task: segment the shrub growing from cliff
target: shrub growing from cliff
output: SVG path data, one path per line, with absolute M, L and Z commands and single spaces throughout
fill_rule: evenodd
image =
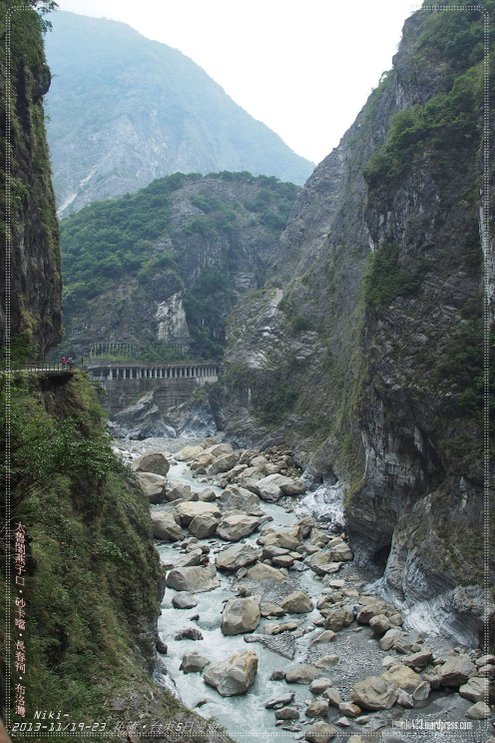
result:
M 476 137 L 480 117 L 482 80 L 480 68 L 475 68 L 456 80 L 450 93 L 436 96 L 423 106 L 419 106 L 401 111 L 395 115 L 386 144 L 371 159 L 364 172 L 367 181 L 370 187 L 378 187 L 388 179 L 400 177 L 410 166 L 412 160 L 421 156 L 426 151 L 433 154 L 437 161 L 447 166 L 451 161 L 452 149 L 463 146 L 464 140 Z
M 398 296 L 409 296 L 417 294 L 421 284 L 421 270 L 407 270 L 401 266 L 399 259 L 399 247 L 391 243 L 385 243 L 370 255 L 364 279 L 364 296 L 367 307 L 375 311 L 390 304 L 392 300 Z

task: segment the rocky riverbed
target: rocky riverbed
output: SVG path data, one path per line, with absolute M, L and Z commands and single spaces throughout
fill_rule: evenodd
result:
M 228 444 L 212 438 L 197 442 L 159 439 L 114 442 L 117 450 L 132 467 L 149 498 L 157 548 L 166 571 L 166 588 L 158 624 L 160 669 L 174 683 L 181 700 L 204 716 L 216 718 L 235 740 L 258 739 L 361 742 L 372 740 L 394 743 L 411 740 L 440 741 L 469 740 L 475 743 L 495 743 L 487 700 L 495 668 L 495 656 L 481 657 L 481 651 L 451 644 L 437 635 L 408 628 L 398 607 L 382 599 L 374 589 L 380 574 L 353 565 L 353 551 L 346 538 L 339 485 L 328 485 L 309 492 L 303 474 L 296 467 L 291 453 L 282 446 L 263 453 L 234 449 Z

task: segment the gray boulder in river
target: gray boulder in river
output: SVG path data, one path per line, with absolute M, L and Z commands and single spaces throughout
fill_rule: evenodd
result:
M 246 652 L 234 655 L 210 667 L 204 675 L 204 679 L 205 683 L 215 688 L 223 696 L 232 696 L 244 694 L 254 681 L 258 667 L 258 659 L 255 651 L 246 651 Z
M 209 565 L 207 566 L 196 566 L 173 569 L 166 575 L 166 586 L 181 591 L 187 591 L 191 593 L 195 593 L 207 591 L 217 588 L 220 584 L 216 574 L 215 566 Z
M 260 612 L 260 598 L 256 596 L 250 596 L 246 598 L 234 598 L 227 601 L 223 609 L 221 630 L 224 635 L 234 635 L 253 631 L 258 625 L 261 617 Z

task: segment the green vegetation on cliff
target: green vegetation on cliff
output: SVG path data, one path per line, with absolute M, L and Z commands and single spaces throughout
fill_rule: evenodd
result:
M 71 343 L 77 343 L 76 353 L 86 353 L 90 344 L 111 337 L 141 345 L 190 338 L 191 354 L 201 358 L 221 358 L 225 342 L 225 318 L 243 291 L 262 284 L 270 259 L 277 252 L 279 236 L 286 223 L 299 189 L 291 183 L 283 183 L 272 177 L 223 172 L 206 176 L 176 174 L 157 180 L 136 193 L 89 206 L 62 221 L 61 237 L 65 288 L 64 319 Z M 168 316 L 165 306 L 176 316 L 170 320 L 166 332 L 159 330 L 160 318 Z
M 476 481 L 480 480 L 481 448 L 471 446 L 482 422 L 484 399 L 483 353 L 483 300 L 481 293 L 483 266 L 479 223 L 482 147 L 487 145 L 484 129 L 485 82 L 493 89 L 493 46 L 485 47 L 485 20 L 493 28 L 494 1 L 488 0 L 474 7 L 467 3 L 447 4 L 439 14 L 426 11 L 421 30 L 410 46 L 415 70 L 441 65 L 440 90 L 422 102 L 395 113 L 383 146 L 374 154 L 364 172 L 368 187 L 368 216 L 375 247 L 364 282 L 366 306 L 370 314 L 368 328 L 372 327 L 374 317 L 393 326 L 395 306 L 406 308 L 412 319 L 401 327 L 401 337 L 385 339 L 383 331 L 375 331 L 380 343 L 370 356 L 375 369 L 386 344 L 389 363 L 402 370 L 401 384 L 416 385 L 435 401 L 430 424 L 432 438 L 447 471 L 463 472 Z M 419 191 L 428 193 L 431 229 L 414 226 L 420 220 L 408 202 Z M 384 228 L 377 223 L 387 214 L 407 214 L 405 229 L 390 221 Z M 440 317 L 436 292 L 453 305 L 450 317 Z M 424 341 L 418 345 L 414 340 L 421 325 L 426 328 Z M 436 318 L 435 326 L 428 328 L 428 314 Z M 450 290 L 443 293 L 438 287 L 445 280 Z
M 0 227 L 8 253 L 0 262 L 0 344 L 5 345 L 5 312 L 9 312 L 13 345 L 28 347 L 31 357 L 44 355 L 45 350 L 60 339 L 61 327 L 60 291 L 61 285 L 58 230 L 51 179 L 50 161 L 45 135 L 42 97 L 48 90 L 50 83 L 50 73 L 45 61 L 42 32 L 46 25 L 33 8 L 50 9 L 53 3 L 32 1 L 24 3 L 5 0 L 0 15 L 0 35 L 4 40 L 0 47 L 0 73 L 5 85 L 5 93 L 0 98 Z M 10 290 L 10 303 L 7 309 L 7 286 Z
M 28 660 L 24 680 L 27 710 L 30 717 L 35 709 L 62 709 L 74 719 L 87 719 L 89 712 L 94 721 L 108 719 L 108 699 L 139 679 L 146 685 L 146 677 L 140 668 L 153 657 L 153 630 L 158 611 L 159 562 L 152 542 L 147 500 L 129 474 L 112 453 L 101 423 L 100 413 L 90 384 L 82 374 L 76 373 L 69 382 L 61 383 L 54 379 L 31 380 L 26 376 L 14 379 L 12 392 L 10 449 L 11 455 L 12 521 L 26 524 L 28 549 L 24 597 L 27 605 L 26 654 Z M 141 634 L 148 635 L 141 649 L 144 657 L 139 657 L 134 649 Z
M 26 689 L 26 721 L 33 720 L 34 710 L 61 710 L 67 722 L 105 723 L 110 740 L 120 740 L 129 723 L 195 721 L 171 695 L 151 681 L 155 654 L 155 636 L 162 578 L 158 555 L 153 545 L 148 501 L 129 470 L 112 453 L 93 388 L 85 375 L 77 371 L 69 381 L 49 377 L 34 379 L 26 374 L 15 377 L 12 388 L 10 453 L 11 451 L 12 525 L 23 523 L 27 531 L 26 576 L 23 597 L 26 603 L 26 669 L 22 682 Z M 18 638 L 12 605 L 9 626 L 13 683 L 19 682 L 14 663 L 15 643 Z M 122 723 L 121 733 L 111 736 L 117 723 Z M 17 597 L 12 568 L 11 585 Z
M 364 296 L 367 307 L 373 311 L 389 304 L 396 296 L 409 296 L 417 294 L 421 284 L 421 270 L 416 268 L 410 271 L 403 269 L 399 263 L 399 247 L 389 243 L 382 246 L 376 255 L 370 254 L 363 284 Z

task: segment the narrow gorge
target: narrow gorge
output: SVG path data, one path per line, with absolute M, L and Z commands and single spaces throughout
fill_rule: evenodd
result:
M 4 444 L 4 604 L 5 692 L 0 714 L 13 741 L 105 737 L 112 741 L 221 742 L 249 739 L 402 743 L 413 741 L 494 743 L 495 666 L 491 494 L 492 490 L 493 390 L 489 377 L 493 351 L 493 147 L 487 106 L 493 93 L 493 0 L 426 5 L 408 18 L 393 62 L 336 148 L 319 164 L 302 187 L 250 172 L 174 173 L 152 181 L 153 175 L 98 183 L 93 204 L 88 189 L 74 200 L 73 213 L 57 223 L 43 116 L 43 96 L 49 98 L 50 72 L 43 53 L 44 3 L 8 1 L 2 29 L 11 46 L 0 62 L 8 83 L 2 136 L 8 164 L 3 168 L 6 247 L 2 293 Z M 62 13 L 58 45 L 62 50 L 79 17 Z M 56 150 L 59 181 L 69 174 L 62 137 Z M 91 41 L 102 54 L 100 21 L 86 22 Z M 44 720 L 48 711 L 59 711 L 69 728 Z M 23 570 L 18 569 L 19 533 L 23 534 Z

